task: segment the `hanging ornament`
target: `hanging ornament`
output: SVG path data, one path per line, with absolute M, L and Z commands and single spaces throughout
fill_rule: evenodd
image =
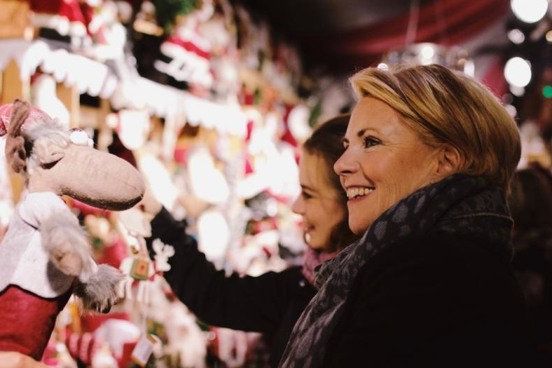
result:
M 153 248 L 155 253 L 153 262 L 150 258 L 144 238 L 151 236 L 151 228 L 148 221 L 142 212 L 135 208 L 124 211 L 119 214 L 118 227 L 129 248 L 129 254 L 121 263 L 120 268 L 125 275 L 125 279 L 121 283 L 119 289 L 119 298 L 135 299 L 146 306 L 150 304 L 150 294 L 149 289 L 154 278 L 169 270 L 168 258 L 175 254 L 172 246 L 163 244 L 158 238 L 153 241 Z M 136 293 L 132 292 L 134 287 L 136 287 Z

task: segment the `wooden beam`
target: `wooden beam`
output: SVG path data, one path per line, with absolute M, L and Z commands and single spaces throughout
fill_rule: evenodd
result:
M 0 96 L 1 104 L 9 103 L 13 102 L 17 97 L 29 101 L 30 93 L 30 85 L 29 81 L 22 81 L 19 68 L 16 62 L 12 58 L 9 62 L 6 67 L 1 73 Z M 12 192 L 12 197 L 14 204 L 18 203 L 21 197 L 22 192 L 24 188 L 24 181 L 21 175 L 15 173 L 10 169 L 8 169 L 8 173 Z
M 1 74 L 1 102 L 3 104 L 13 102 L 17 98 L 21 98 L 27 100 L 30 98 L 30 81 L 22 81 L 19 68 L 16 62 L 12 58 L 8 63 L 6 67 Z
M 70 118 L 70 128 L 80 128 L 80 94 L 75 86 L 67 86 L 62 83 L 58 83 L 56 92 L 58 97 L 62 102 L 65 106 L 69 112 Z

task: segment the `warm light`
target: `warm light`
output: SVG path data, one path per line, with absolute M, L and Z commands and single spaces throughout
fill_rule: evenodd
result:
M 512 43 L 516 44 L 520 44 L 524 42 L 525 40 L 525 36 L 523 32 L 521 30 L 517 29 L 511 29 L 507 34 L 508 38 Z
M 391 50 L 383 55 L 381 64 L 377 67 L 381 69 L 387 68 L 387 65 L 422 65 L 437 64 L 446 66 L 473 76 L 473 63 L 466 50 L 458 47 L 447 47 L 442 45 L 431 43 L 418 43 L 401 47 Z
M 529 23 L 534 23 L 542 19 L 546 13 L 548 9 L 548 0 L 511 0 L 511 5 L 512 11 L 516 17 L 524 22 Z
M 552 31 L 547 31 L 545 37 L 547 42 L 552 43 Z
M 473 77 L 475 74 L 475 66 L 473 60 L 469 59 L 465 59 L 461 58 L 463 59 L 459 59 L 458 64 L 461 68 L 465 74 Z
M 515 87 L 520 87 L 522 88 L 528 85 L 530 81 L 532 76 L 531 67 L 530 63 L 526 60 L 520 57 L 513 57 L 506 62 L 504 70 L 504 75 L 509 84 Z
M 517 114 L 517 110 L 516 107 L 510 104 L 506 105 L 505 104 L 505 108 L 508 113 L 512 118 L 516 118 Z
M 431 64 L 435 55 L 435 50 L 433 46 L 428 44 L 424 44 L 421 48 L 420 51 L 420 55 L 422 60 L 422 64 Z
M 512 85 L 510 85 L 510 91 L 514 96 L 521 97 L 525 94 L 525 88 L 523 87 L 519 87 Z

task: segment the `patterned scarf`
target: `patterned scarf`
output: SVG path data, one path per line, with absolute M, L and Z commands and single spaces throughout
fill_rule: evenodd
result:
M 316 275 L 316 281 L 320 288 L 295 325 L 280 363 L 280 367 L 320 367 L 324 359 L 326 345 L 341 316 L 344 304 L 357 274 L 370 258 L 382 251 L 389 244 L 412 237 L 434 232 L 469 236 L 487 240 L 487 244 L 500 244 L 502 253 L 507 257 L 511 257 L 510 236 L 513 222 L 509 214 L 503 190 L 482 178 L 468 176 L 464 174 L 455 174 L 439 182 L 420 189 L 397 203 L 382 214 L 372 225 L 359 240 L 346 248 L 333 259 L 323 264 Z
M 304 257 L 302 269 L 302 274 L 310 284 L 318 288 L 318 284 L 315 283 L 315 274 L 317 267 L 326 262 L 332 259 L 337 255 L 337 251 L 333 252 L 321 252 L 317 250 L 307 247 Z

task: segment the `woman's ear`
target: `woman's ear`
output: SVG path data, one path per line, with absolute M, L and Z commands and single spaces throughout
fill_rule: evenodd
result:
M 459 151 L 454 147 L 448 144 L 444 144 L 439 150 L 438 157 L 438 163 L 436 173 L 436 175 L 442 178 L 453 174 L 459 171 L 463 161 Z

